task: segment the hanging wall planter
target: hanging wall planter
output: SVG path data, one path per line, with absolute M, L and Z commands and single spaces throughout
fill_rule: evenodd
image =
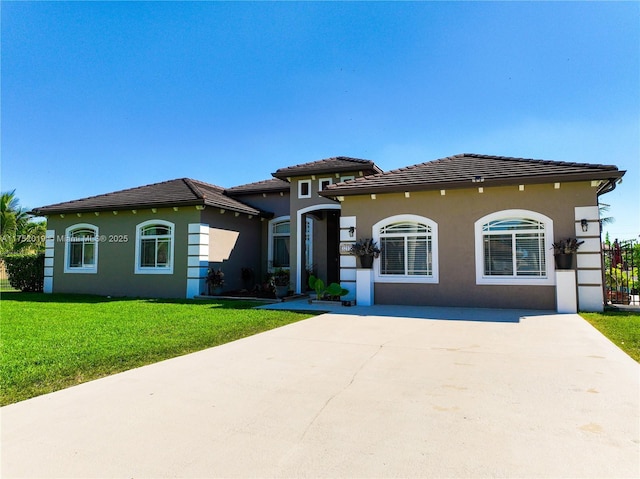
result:
M 359 257 L 360 261 L 361 268 L 366 269 L 371 269 L 373 265 L 373 261 L 374 257 L 373 255 L 364 255 Z
M 556 269 L 562 270 L 573 269 L 573 261 L 575 254 L 571 253 L 559 253 L 554 255 L 556 264 Z
M 366 269 L 371 269 L 373 264 L 373 259 L 379 257 L 381 251 L 378 247 L 373 239 L 368 238 L 366 239 L 361 239 L 352 245 L 351 249 L 351 253 L 359 258 L 361 268 Z
M 577 238 L 568 238 L 553 243 L 555 262 L 556 260 L 556 269 L 564 270 L 573 269 L 574 257 L 580 245 L 584 243 L 584 241 L 578 241 Z

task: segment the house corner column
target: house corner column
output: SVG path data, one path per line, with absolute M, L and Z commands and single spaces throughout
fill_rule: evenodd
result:
M 188 256 L 186 298 L 193 298 L 203 293 L 206 287 L 206 279 L 209 262 L 209 225 L 197 223 L 188 224 Z
M 54 262 L 55 230 L 46 230 L 45 243 L 44 273 L 43 292 L 46 293 L 53 293 L 54 267 Z
M 576 255 L 578 303 L 578 307 L 580 311 L 600 312 L 604 310 L 603 276 L 602 265 L 602 256 L 600 236 L 600 222 L 598 206 L 588 206 L 586 207 L 575 207 L 575 235 L 578 241 L 584 241 Z
M 356 237 L 356 216 L 341 216 L 339 220 L 339 226 L 340 230 L 339 235 L 340 246 L 339 257 L 340 265 L 340 283 L 343 288 L 350 292 L 342 298 L 345 300 L 351 301 L 356 299 L 357 286 L 356 263 L 356 256 L 350 254 L 351 246 L 355 243 Z

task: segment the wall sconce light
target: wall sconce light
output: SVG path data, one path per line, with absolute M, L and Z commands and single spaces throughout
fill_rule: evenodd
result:
M 581 228 L 583 232 L 587 232 L 588 230 L 588 223 L 587 219 L 582 219 L 581 222 Z
M 354 237 L 355 231 L 355 227 L 351 226 L 348 231 L 349 231 L 349 235 L 350 237 Z

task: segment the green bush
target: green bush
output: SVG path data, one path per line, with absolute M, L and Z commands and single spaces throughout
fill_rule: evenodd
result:
M 44 280 L 44 253 L 38 254 L 14 254 L 4 255 L 4 259 L 9 279 L 9 282 L 11 286 L 24 292 L 42 292 Z

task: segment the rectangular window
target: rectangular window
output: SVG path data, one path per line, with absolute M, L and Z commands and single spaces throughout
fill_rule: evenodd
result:
M 408 275 L 431 275 L 430 264 L 430 241 L 425 237 L 407 237 L 407 261 L 408 265 L 407 272 Z
M 286 268 L 290 266 L 289 254 L 290 240 L 290 236 L 277 236 L 273 238 L 273 267 L 278 268 Z
M 319 191 L 321 191 L 328 186 L 332 184 L 332 178 L 321 178 L 319 181 Z
M 392 275 L 405 275 L 405 270 L 404 243 L 404 238 L 381 238 L 381 274 Z
M 300 180 L 298 183 L 298 197 L 301 198 L 310 198 L 311 196 L 311 180 Z
M 485 237 L 484 246 L 484 255 L 485 263 L 484 267 L 485 275 L 513 275 L 512 235 L 493 235 Z
M 155 260 L 156 252 L 156 239 L 142 239 L 141 242 L 141 267 L 148 267 L 152 268 L 156 266 L 156 258 Z

